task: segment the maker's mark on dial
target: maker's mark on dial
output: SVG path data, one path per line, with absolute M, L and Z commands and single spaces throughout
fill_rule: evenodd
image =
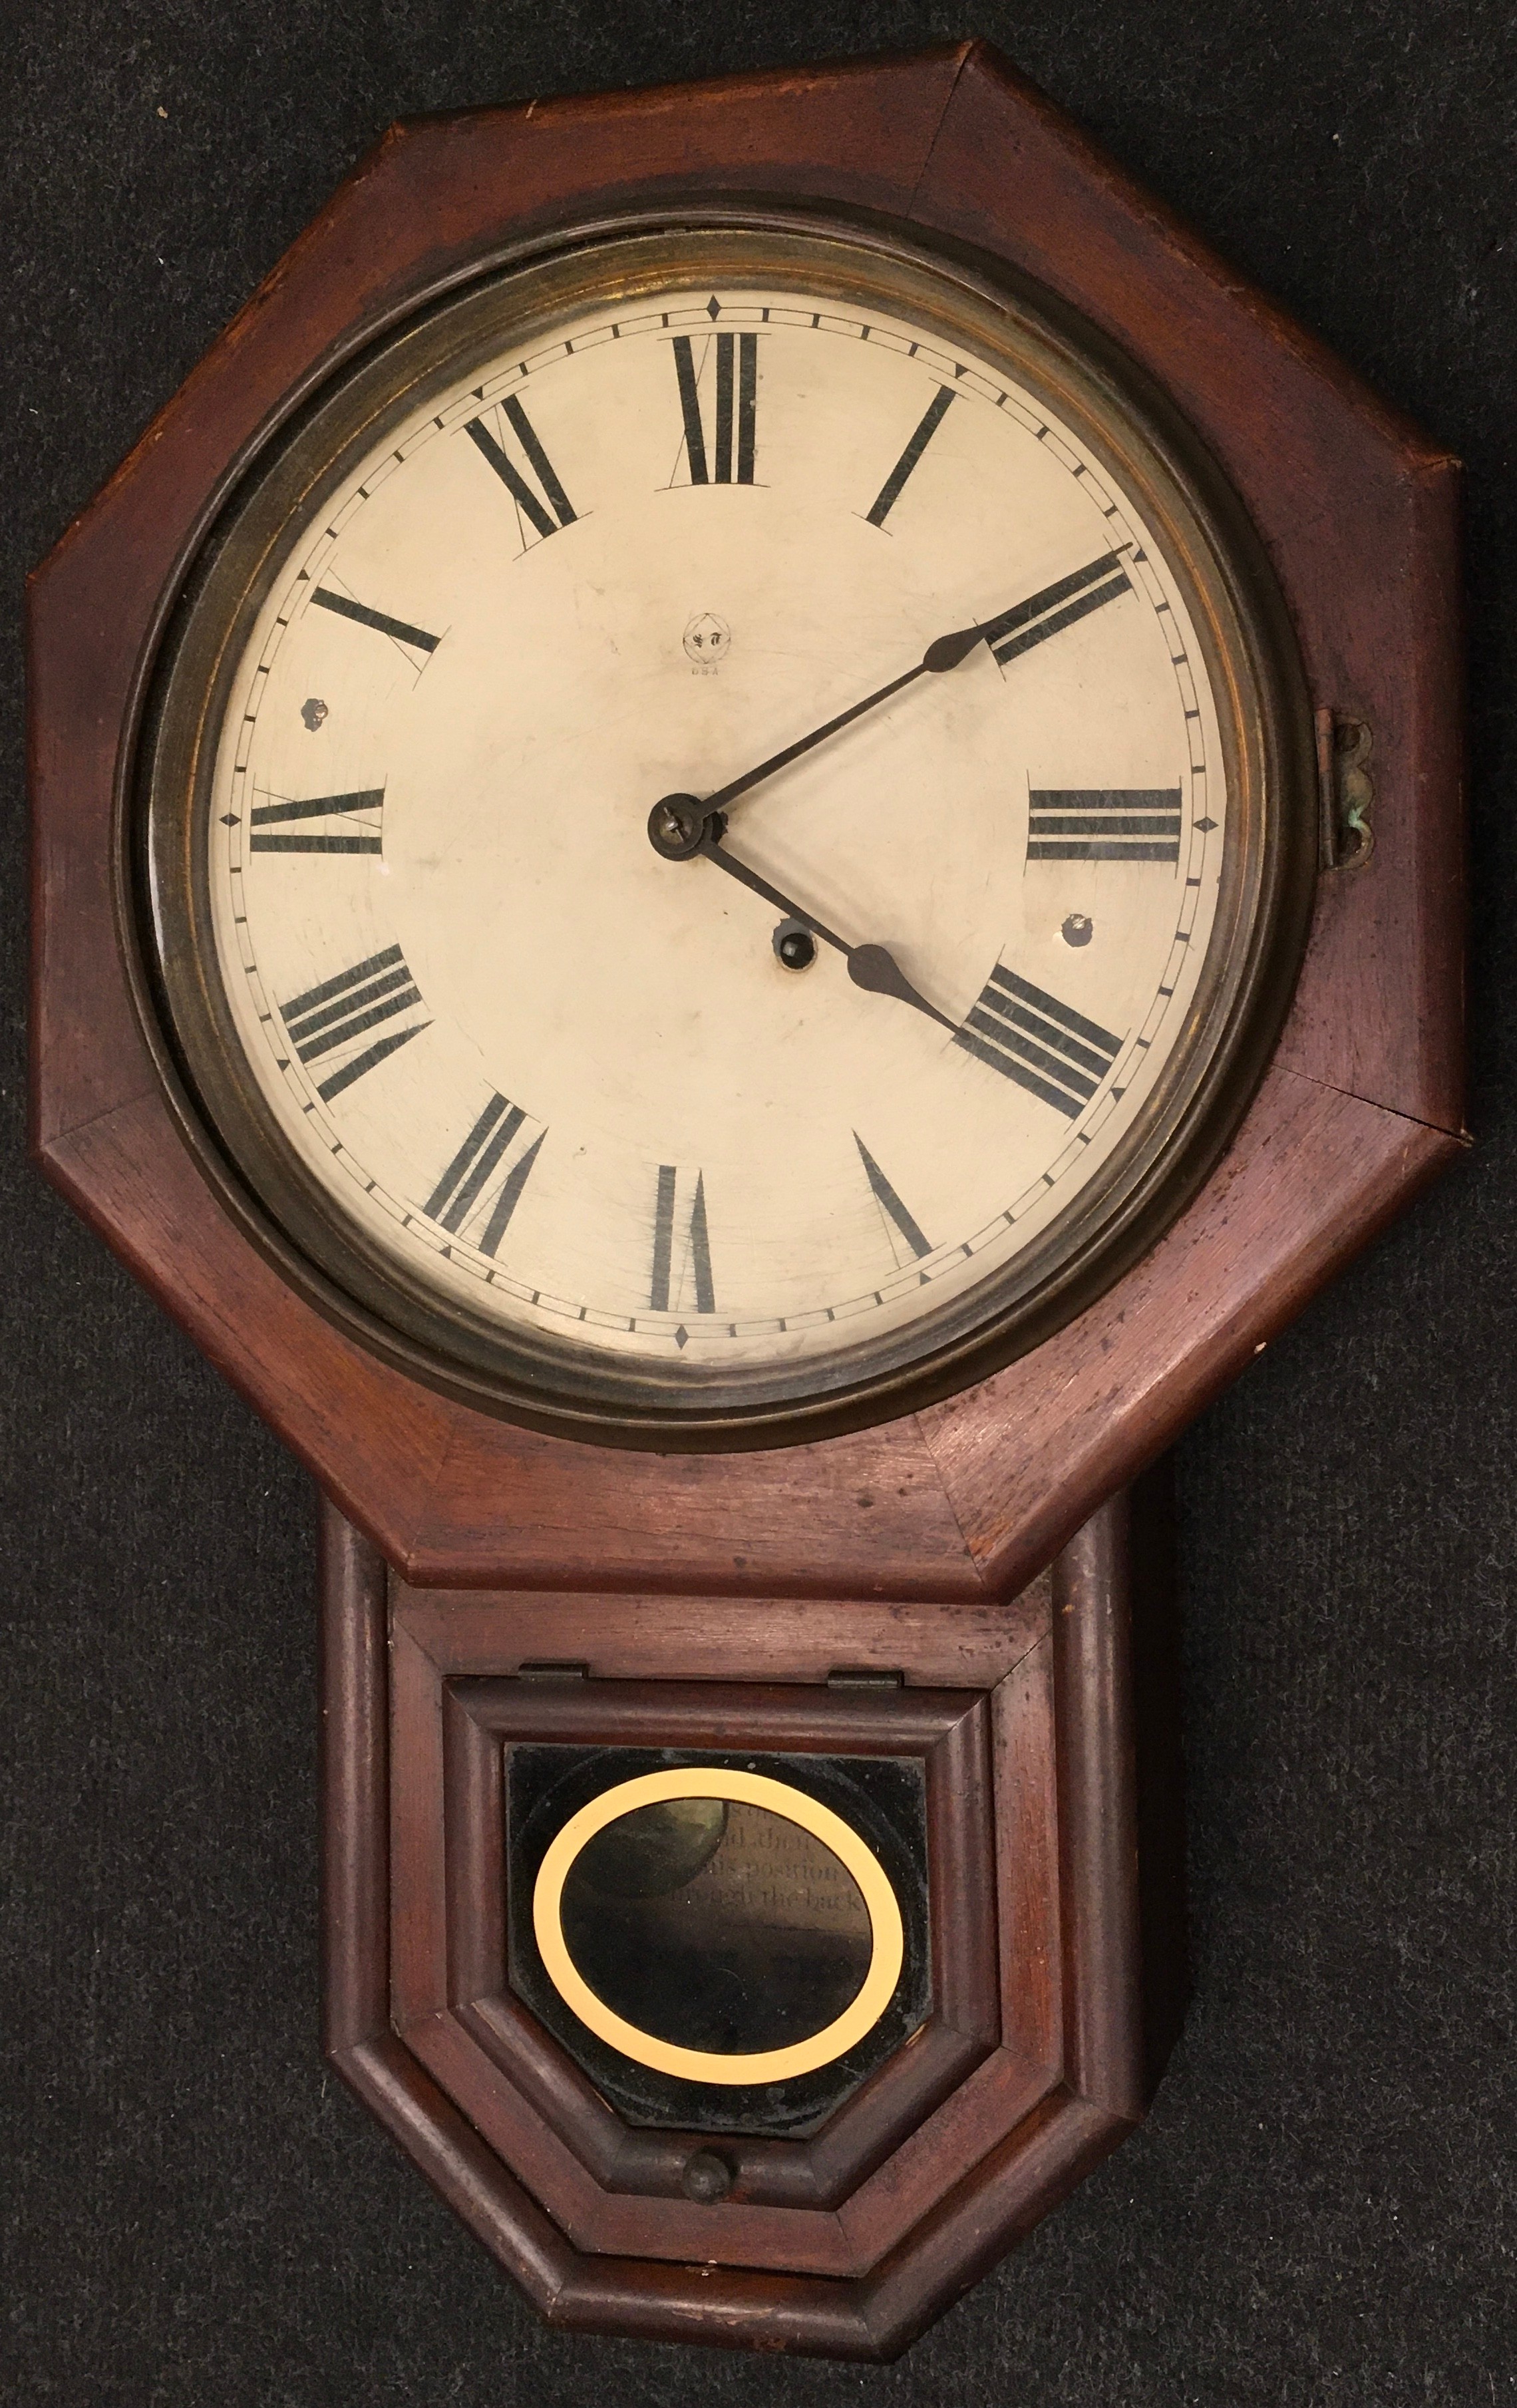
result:
M 730 649 L 732 638 L 729 624 L 722 616 L 709 610 L 701 610 L 692 617 L 684 629 L 682 640 L 685 652 L 697 668 L 708 670 L 719 666 Z

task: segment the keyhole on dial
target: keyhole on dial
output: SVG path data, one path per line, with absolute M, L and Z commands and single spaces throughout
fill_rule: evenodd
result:
M 791 917 L 780 922 L 774 931 L 772 942 L 776 955 L 785 968 L 798 971 L 809 968 L 816 957 L 816 941 L 810 930 L 801 920 Z

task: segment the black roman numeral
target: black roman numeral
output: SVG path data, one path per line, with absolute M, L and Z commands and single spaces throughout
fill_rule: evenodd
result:
M 1150 790 L 1031 790 L 1027 861 L 1153 861 L 1178 865 L 1181 830 L 1181 789 Z
M 421 1005 L 422 999 L 397 944 L 357 964 L 279 1007 L 290 1038 L 299 1060 L 308 1063 L 349 1047 L 381 1024 Z M 337 1066 L 317 1087 L 323 1100 L 332 1100 L 431 1024 L 423 1019 L 386 1035 Z
M 650 1300 L 651 1310 L 661 1313 L 681 1309 L 687 1278 L 694 1294 L 694 1310 L 699 1313 L 714 1312 L 715 1303 L 703 1175 L 696 1172 L 682 1243 L 680 1237 L 680 1198 L 688 1190 L 689 1174 L 665 1164 L 657 1171 Z
M 939 387 L 866 515 L 867 523 L 881 527 L 955 396 L 952 388 Z
M 996 966 L 953 1041 L 1069 1118 L 1078 1118 L 1112 1066 L 1123 1040 L 1000 965 Z
M 932 1246 L 856 1132 L 855 1142 L 872 1193 L 879 1207 L 899 1265 L 899 1250 L 895 1240 L 902 1241 L 913 1258 L 919 1259 L 932 1252 Z
M 522 1109 L 495 1093 L 479 1117 L 425 1204 L 424 1211 L 451 1234 L 461 1234 L 480 1252 L 494 1258 L 548 1132 L 544 1129 L 515 1157 L 495 1190 L 492 1186 L 496 1173 L 522 1130 L 526 1118 Z
M 362 791 L 296 801 L 283 799 L 251 809 L 250 849 L 252 853 L 378 854 L 383 850 L 379 823 L 385 790 Z M 291 822 L 323 820 L 336 823 L 336 827 L 314 833 L 268 833 L 275 827 L 286 828 Z M 352 823 L 357 821 L 360 832 L 355 832 Z
M 520 400 L 511 394 L 488 417 L 483 414 L 466 422 L 465 431 L 510 494 L 521 514 L 540 538 L 548 538 L 575 522 L 577 515 Z M 509 424 L 552 512 L 552 516 L 509 456 L 503 439 L 502 417 Z
M 719 333 L 705 338 L 700 362 L 696 362 L 690 336 L 675 336 L 673 347 L 684 433 L 683 447 L 691 484 L 729 483 L 751 484 L 754 480 L 758 337 L 753 334 Z M 708 355 L 715 349 L 715 413 L 712 443 L 708 451 L 702 413 L 700 387 Z
M 440 638 L 369 607 L 346 595 L 317 586 L 311 596 L 312 603 L 353 623 L 380 633 L 399 644 L 430 655 L 439 646 Z
M 1132 589 L 1119 552 L 1105 554 L 983 624 L 981 632 L 998 663 L 1003 666 Z

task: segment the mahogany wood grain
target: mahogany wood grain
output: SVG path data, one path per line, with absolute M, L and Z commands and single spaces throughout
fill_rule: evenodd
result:
M 334 2061 L 389 2024 L 388 1929 L 390 1897 L 386 1813 L 388 1780 L 387 1580 L 382 1557 L 338 1512 L 323 1503 L 319 1521 L 321 1848 L 323 2047 Z
M 323 1504 L 320 1527 L 322 1722 L 322 2026 L 327 2058 L 501 2264 L 545 2310 L 551 2305 L 569 2268 L 571 2253 L 548 2218 L 479 2139 L 389 2028 L 389 1909 L 386 1573 L 378 1551 L 333 1508 Z
M 400 2041 L 380 2030 L 332 2056 L 336 2070 L 500 2265 L 541 2309 L 550 2315 L 576 2261 L 576 2254 L 527 2192 L 501 2164 Z
M 1042 2072 L 1046 2088 L 1059 2066 L 1064 1995 L 1057 1883 L 1050 1883 L 1042 1868 L 1059 1862 L 1060 1822 L 1057 1793 L 1057 1730 L 1054 1697 L 1055 1653 L 1051 1632 L 998 1684 L 992 1698 L 994 1762 L 998 1835 L 996 1923 L 1000 1947 L 1003 2037 L 1009 2051 Z
M 993 1589 L 1011 1591 L 1069 1538 L 1081 1516 L 1079 1498 L 1109 1494 L 1137 1476 L 1413 1194 L 1460 1150 L 1453 1137 L 1275 1067 L 1223 1166 L 1202 1195 L 1109 1297 L 1029 1354 L 966 1394 L 928 1409 L 917 1418 L 977 1559 Z M 1021 1435 L 1014 1453 L 1005 1440 L 1011 1428 Z
M 398 2035 L 494 2151 L 520 2177 L 578 2249 L 585 2254 L 638 2255 L 651 2261 L 719 2260 L 733 2267 L 780 2268 L 854 2278 L 864 2270 L 836 2211 L 809 2203 L 753 2204 L 732 2191 L 716 2206 L 694 2202 L 677 2187 L 661 2195 L 604 2187 L 570 2145 L 533 2111 L 514 2078 L 479 2047 L 456 2018 L 441 2012 L 406 2023 Z M 711 2136 L 701 2135 L 693 2146 L 711 2147 Z
M 966 2046 L 960 2035 L 929 2028 L 903 2053 L 888 2101 L 889 2115 L 869 2114 L 835 2131 L 830 2123 L 806 2150 L 791 2143 L 685 2132 L 629 2130 L 508 1991 L 498 1991 L 451 2009 L 451 2022 L 510 2083 L 520 2099 L 605 2189 L 665 2200 L 684 2198 L 682 2177 L 691 2156 L 715 2146 L 734 2175 L 730 2201 L 766 2209 L 837 2208 L 851 2266 L 867 2266 L 921 2215 L 944 2186 L 942 2151 L 947 2136 L 961 2170 L 1021 2118 L 1052 2086 L 1047 2074 L 1009 2051 Z M 946 2092 L 952 2115 L 932 2111 L 932 2095 Z M 909 2166 L 918 2171 L 909 2198 L 903 2174 Z M 885 2181 L 871 2179 L 876 2165 L 889 2166 Z M 916 2139 L 930 2127 L 934 2139 L 920 2149 Z M 995 2078 L 978 2081 L 978 2069 L 989 2065 Z M 471 2060 L 460 2052 L 455 2061 L 466 2071 Z
M 871 2271 L 932 2219 L 964 2182 L 1011 2136 L 1028 2129 L 1050 2099 L 1064 2094 L 1057 2069 L 1036 2063 L 1012 2047 L 1001 2047 L 983 2059 L 929 2117 L 911 2131 L 868 2178 L 839 2203 L 837 2219 L 859 2262 Z
M 979 1693 L 910 1687 L 860 1690 L 759 1683 L 688 1682 L 657 1676 L 641 1678 L 465 1679 L 455 1682 L 455 1692 L 464 1710 L 485 1732 L 504 1740 L 525 1738 L 564 1745 L 602 1745 L 741 1750 L 761 1743 L 767 1749 L 861 1756 L 901 1755 L 931 1764 L 966 1720 L 973 1726 L 982 1705 Z M 666 1654 L 661 1633 L 650 1629 L 645 1640 L 644 1674 L 651 1673 Z M 413 1635 L 403 1603 L 394 1613 L 394 1627 Z M 503 1620 L 513 1617 L 514 1598 L 496 1608 Z
M 477 1591 L 395 1584 L 396 1609 L 409 1632 L 445 1675 L 509 1676 L 525 1662 L 580 1662 L 595 1678 L 627 1680 L 645 1676 L 652 1661 L 670 1681 L 728 1680 L 816 1684 L 838 1669 L 903 1671 L 909 1686 L 992 1688 L 1051 1630 L 1052 1577 L 1044 1572 L 1005 1605 L 982 1596 L 970 1604 L 829 1598 L 556 1594 L 528 1590 Z
M 998 1684 L 992 1696 L 996 1845 L 996 1891 L 992 1920 L 998 1946 L 1002 2043 L 842 2206 L 844 2226 L 874 2261 L 940 2204 L 946 2169 L 965 2174 L 1032 2114 L 1061 2084 L 1064 1984 L 1061 1945 L 1061 1885 L 1056 1784 L 1056 1739 L 1052 1643 L 1046 1637 Z M 1079 1719 L 1072 1702 L 1066 1718 Z
M 1001 2041 L 1002 1984 L 996 1940 L 996 1849 L 976 1842 L 996 1830 L 989 1700 L 978 1698 L 969 1711 L 957 1714 L 927 1756 L 927 1850 L 929 1869 L 939 1869 L 928 1886 L 936 2020 L 949 2030 L 975 2042 Z M 978 2051 L 955 2059 L 965 2073 L 977 2059 Z M 1018 1985 L 1026 1979 L 1025 1966 L 1018 1966 Z
M 1016 1595 L 1101 1497 L 1135 1475 L 1459 1148 L 1449 1136 L 1278 1068 L 1269 1074 L 1222 1168 L 1174 1227 L 1105 1299 L 1030 1354 L 956 1398 L 883 1428 L 802 1448 L 717 1457 L 640 1455 L 572 1444 L 471 1413 L 399 1377 L 311 1312 L 228 1224 L 152 1099 L 99 1120 L 52 1149 L 56 1180 L 397 1565 L 420 1583 L 624 1587 L 679 1590 L 949 1599 Z
M 734 2176 L 732 2200 L 768 2205 L 836 2206 L 995 2048 L 1000 2036 L 1001 1999 L 995 1951 L 994 1812 L 988 1789 L 987 1732 L 983 1700 L 925 1694 L 837 1700 L 797 1693 L 777 1701 L 772 1691 L 710 1690 L 708 1703 L 676 1684 L 640 1684 L 619 1713 L 587 1693 L 578 1715 L 539 1716 L 539 1693 L 523 1697 L 520 1684 L 481 1684 L 470 1689 L 470 1711 L 492 1735 L 565 1736 L 567 1730 L 610 1742 L 781 1748 L 839 1754 L 919 1755 L 925 1769 L 934 2001 L 925 2026 L 831 2115 L 816 2137 L 801 2140 L 740 2139 L 722 2144 Z M 479 2024 L 506 2043 L 497 2062 L 550 2083 L 563 2055 L 503 1987 L 498 1957 L 488 1988 L 469 2003 Z M 613 2187 L 672 2196 L 699 2137 L 623 2129 L 603 2177 Z M 563 2136 L 579 2148 L 583 2116 L 561 2071 L 554 2100 Z M 604 2144 L 599 2114 L 590 2127 L 593 2146 Z M 1042 1866 L 1045 1882 L 1056 1878 L 1052 1851 Z M 489 1811 L 481 1785 L 475 1804 Z
M 1131 1712 L 1128 1497 L 1124 1492 L 1076 1534 L 1056 1562 L 1053 1585 L 1053 1652 L 1056 1692 L 1061 1698 L 1079 1698 L 1079 1712 L 1058 1716 L 1057 1777 L 1066 2079 L 1077 2093 L 1136 2124 L 1145 2105 L 1142 2055 L 1135 1738 Z
M 443 1770 L 443 1821 L 445 1840 L 446 2009 L 467 2024 L 471 2006 L 502 1989 L 508 1953 L 507 1886 L 503 1838 L 506 1827 L 505 1756 L 497 1739 L 464 1706 L 456 1682 L 439 1681 Z M 613 2162 L 620 2121 L 591 2090 L 586 2113 L 611 2143 L 603 2164 Z M 601 2149 L 585 2158 L 604 2180 Z
M 879 2357 L 892 2359 L 1051 2212 L 1125 2136 L 1130 2127 L 1100 2105 L 1064 2093 L 1047 2100 L 961 2184 L 943 2207 L 878 2269 L 864 2289 L 862 2308 Z
M 390 1791 L 388 1802 L 391 1825 L 390 2018 L 403 2037 L 438 2013 L 448 1991 L 446 1833 L 440 1811 L 444 1782 L 440 1685 L 434 1667 L 403 1628 L 392 1621 L 390 1640 Z

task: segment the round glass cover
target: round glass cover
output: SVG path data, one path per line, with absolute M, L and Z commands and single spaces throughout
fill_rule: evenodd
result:
M 862 237 L 729 228 L 626 237 L 503 277 L 439 308 L 323 396 L 234 506 L 180 617 L 149 775 L 151 898 L 169 1014 L 203 1107 L 261 1205 L 344 1309 L 483 1400 L 650 1444 L 677 1428 L 734 1444 L 825 1410 L 865 1419 L 915 1382 L 949 1387 L 986 1346 L 1028 1343 L 1129 1256 L 1237 1116 L 1278 1003 L 1300 733 L 1274 637 L 1186 466 L 1109 370 L 1032 306 Z

